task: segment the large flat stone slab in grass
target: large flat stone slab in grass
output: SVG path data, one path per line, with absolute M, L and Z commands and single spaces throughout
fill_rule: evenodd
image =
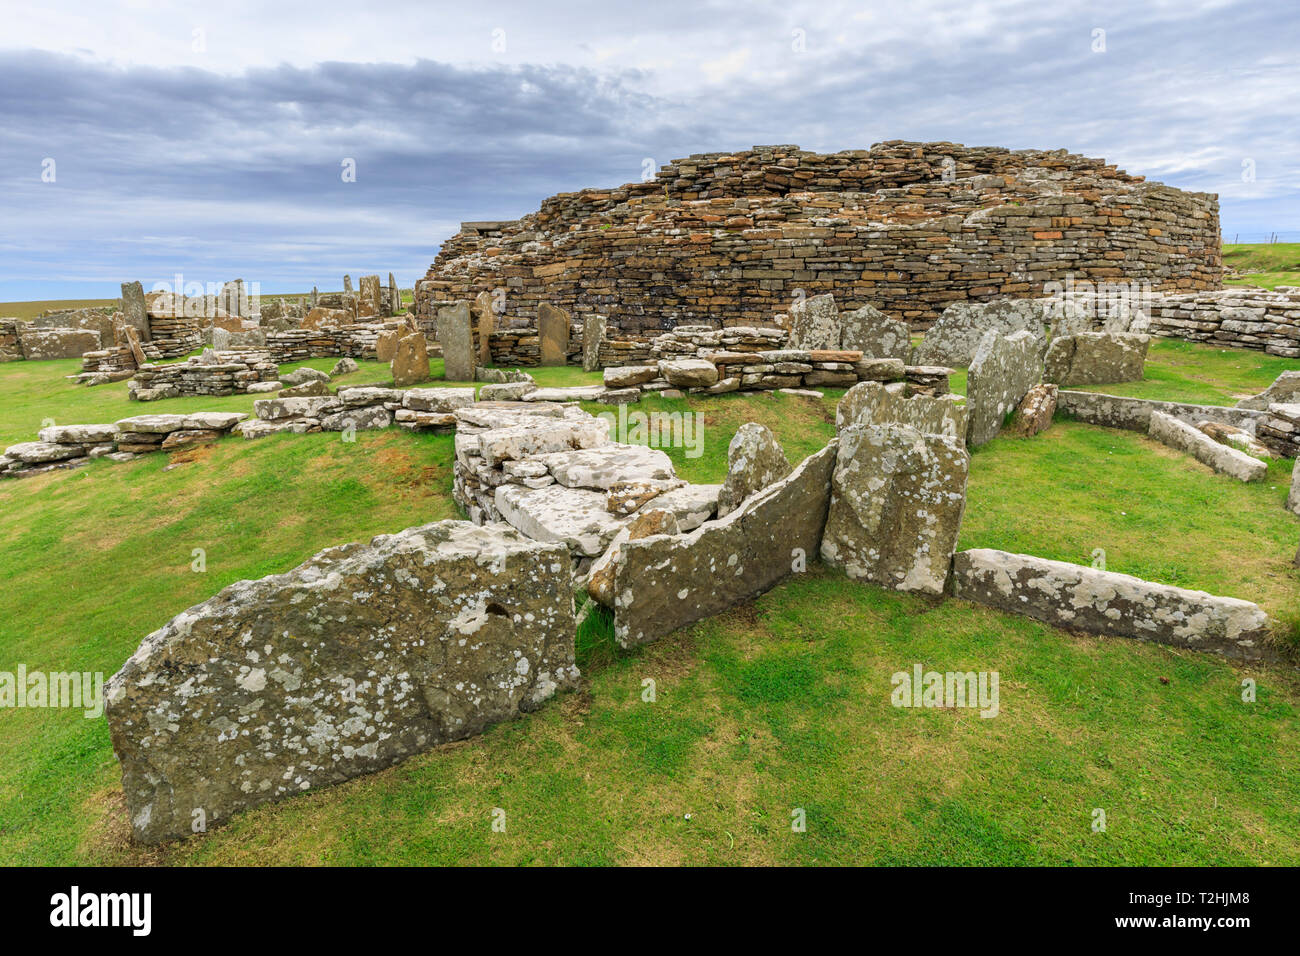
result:
M 1216 441 L 1204 432 L 1159 411 L 1153 411 L 1150 417 L 1149 426 L 1149 437 L 1168 446 L 1191 455 L 1215 471 L 1245 482 L 1262 481 L 1267 473 L 1267 463 L 1235 448 Z
M 952 595 L 1030 617 L 1061 628 L 1132 638 L 1216 653 L 1244 660 L 1270 659 L 1276 655 L 1266 642 L 1270 624 L 1264 611 L 1252 602 L 1147 581 L 1124 574 L 1030 556 L 989 549 L 974 549 L 955 553 L 950 588 Z
M 488 726 L 534 708 L 576 680 L 570 558 L 563 546 L 532 541 L 506 526 L 443 521 L 323 551 L 288 573 L 235 583 L 151 633 L 106 687 L 106 712 L 115 753 L 118 757 L 133 835 L 146 843 L 189 835 L 198 819 L 211 828 L 240 810 L 372 772 L 443 743 L 480 733 Z

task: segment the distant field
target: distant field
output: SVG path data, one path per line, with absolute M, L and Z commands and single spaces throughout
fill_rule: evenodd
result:
M 117 299 L 85 299 L 83 300 L 40 300 L 20 302 L 0 302 L 0 318 L 10 318 L 31 319 L 51 310 L 87 308 L 116 305 Z
M 116 306 L 120 300 L 116 299 L 79 299 L 75 300 L 38 300 L 18 302 L 0 302 L 0 318 L 9 318 L 32 319 L 48 311 L 109 306 Z M 309 291 L 298 293 L 265 294 L 262 298 L 269 300 L 296 300 L 311 295 Z M 413 289 L 402 289 L 401 294 L 403 305 L 410 305 L 413 301 Z
M 1236 269 L 1244 277 L 1226 279 L 1225 284 L 1243 286 L 1254 286 L 1271 290 L 1280 285 L 1300 285 L 1300 243 L 1275 243 L 1271 244 L 1226 244 L 1223 248 L 1224 266 Z

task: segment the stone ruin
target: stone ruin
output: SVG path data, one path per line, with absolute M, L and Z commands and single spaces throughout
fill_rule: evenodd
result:
M 467 222 L 443 246 L 425 278 L 417 283 L 414 313 L 430 325 L 444 304 L 502 290 L 501 321 L 531 321 L 543 302 L 563 309 L 579 321 L 603 315 L 614 339 L 695 324 L 755 326 L 768 325 L 800 296 L 831 293 L 849 310 L 871 305 L 917 329 L 927 329 L 952 302 L 1039 296 L 1052 281 L 1143 282 L 1156 291 L 1189 292 L 1219 289 L 1222 274 L 1217 198 L 1144 181 L 1097 160 L 1068 153 L 891 141 L 864 149 L 821 155 L 789 146 L 760 146 L 743 152 L 700 154 L 664 165 L 651 181 L 557 195 L 543 201 L 539 210 L 515 221 Z
M 611 439 L 609 423 L 568 402 L 477 399 L 471 388 L 350 388 L 333 395 L 259 400 L 258 419 L 233 424 L 249 438 L 263 434 L 390 425 L 455 431 L 454 494 L 470 521 L 445 521 L 323 551 L 288 573 L 234 584 L 149 635 L 108 686 L 107 712 L 135 837 L 148 843 L 188 835 L 196 812 L 211 826 L 246 808 L 348 779 L 534 709 L 555 693 L 574 686 L 575 593 L 587 593 L 582 615 L 604 604 L 620 646 L 634 648 L 751 599 L 818 560 L 856 580 L 937 597 L 949 594 L 1069 628 L 1195 648 L 1246 660 L 1273 659 L 1268 619 L 1256 604 L 1030 556 L 956 547 L 966 503 L 968 408 L 947 396 L 908 392 L 905 384 L 864 381 L 851 387 L 836 409 L 837 436 L 793 468 L 770 431 L 756 423 L 741 427 L 728 448 L 728 472 L 723 485 L 694 485 L 680 479 L 662 451 Z M 990 362 L 1043 362 L 1027 333 L 989 333 L 979 350 Z M 156 435 L 187 422 L 142 421 L 117 422 Z M 70 434 L 43 438 L 107 443 L 110 435 Z

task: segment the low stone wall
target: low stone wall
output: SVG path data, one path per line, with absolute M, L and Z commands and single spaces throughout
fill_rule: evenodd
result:
M 8 318 L 0 319 L 0 363 L 23 359 L 18 334 L 20 326 L 22 320 Z
M 182 363 L 163 365 L 148 363 L 140 366 L 128 386 L 128 398 L 134 401 L 148 401 L 185 396 L 220 396 L 272 390 L 256 386 L 278 382 L 278 368 L 268 352 L 248 350 L 221 352 L 207 351 L 201 356 L 192 357 Z
M 1265 412 L 1245 408 L 1158 401 L 1110 395 L 1101 393 L 1062 389 L 1058 394 L 1058 409 L 1071 417 L 1089 424 L 1148 433 L 1152 411 L 1159 411 L 1187 424 L 1195 425 L 1204 421 L 1211 421 L 1233 426 L 1253 435 L 1257 434 L 1257 425 L 1266 416 Z
M 1272 403 L 1257 426 L 1256 437 L 1268 447 L 1284 457 L 1300 457 L 1300 403 Z
M 510 528 L 444 521 L 321 552 L 288 573 L 235 583 L 148 636 L 106 687 L 106 713 L 135 839 L 150 843 L 191 834 L 198 819 L 207 827 L 226 822 L 233 812 L 372 772 L 441 744 L 479 734 L 491 725 L 537 708 L 559 690 L 575 686 L 573 598 L 564 546 L 532 541 Z
M 950 582 L 951 595 L 1014 613 L 1022 614 L 1063 629 L 1132 638 L 1219 654 L 1242 660 L 1276 660 L 1279 654 L 1268 642 L 1269 622 L 1264 611 L 1251 602 L 1146 581 L 1132 576 L 1032 556 L 987 549 L 972 549 L 955 554 Z
M 1162 336 L 1233 347 L 1262 350 L 1269 354 L 1300 359 L 1300 289 L 1284 287 L 1273 292 L 1251 288 L 1233 288 L 1154 296 L 1150 331 Z
M 21 478 L 53 471 L 81 467 L 93 460 L 103 458 L 115 461 L 129 461 L 144 453 L 177 450 L 186 446 L 214 441 L 226 434 L 248 415 L 229 412 L 201 412 L 189 414 L 144 415 L 127 418 L 111 424 L 49 426 L 40 430 L 37 441 L 8 446 L 0 457 L 0 477 Z
M 379 322 L 364 324 L 314 329 L 296 329 L 266 333 L 266 350 L 274 362 L 281 364 L 312 358 L 331 357 L 343 357 L 375 359 L 377 355 L 376 347 L 380 335 L 384 332 L 402 328 L 402 322 Z

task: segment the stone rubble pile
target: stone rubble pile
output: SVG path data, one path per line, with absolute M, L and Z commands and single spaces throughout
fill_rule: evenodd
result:
M 268 352 L 252 350 L 226 351 L 205 350 L 203 354 L 191 357 L 182 363 L 166 364 L 147 363 L 140 365 L 128 386 L 129 400 L 145 402 L 184 396 L 221 396 L 271 390 L 278 386 L 278 368 Z
M 1271 403 L 1256 427 L 1256 438 L 1282 458 L 1300 458 L 1300 402 L 1295 403 Z

